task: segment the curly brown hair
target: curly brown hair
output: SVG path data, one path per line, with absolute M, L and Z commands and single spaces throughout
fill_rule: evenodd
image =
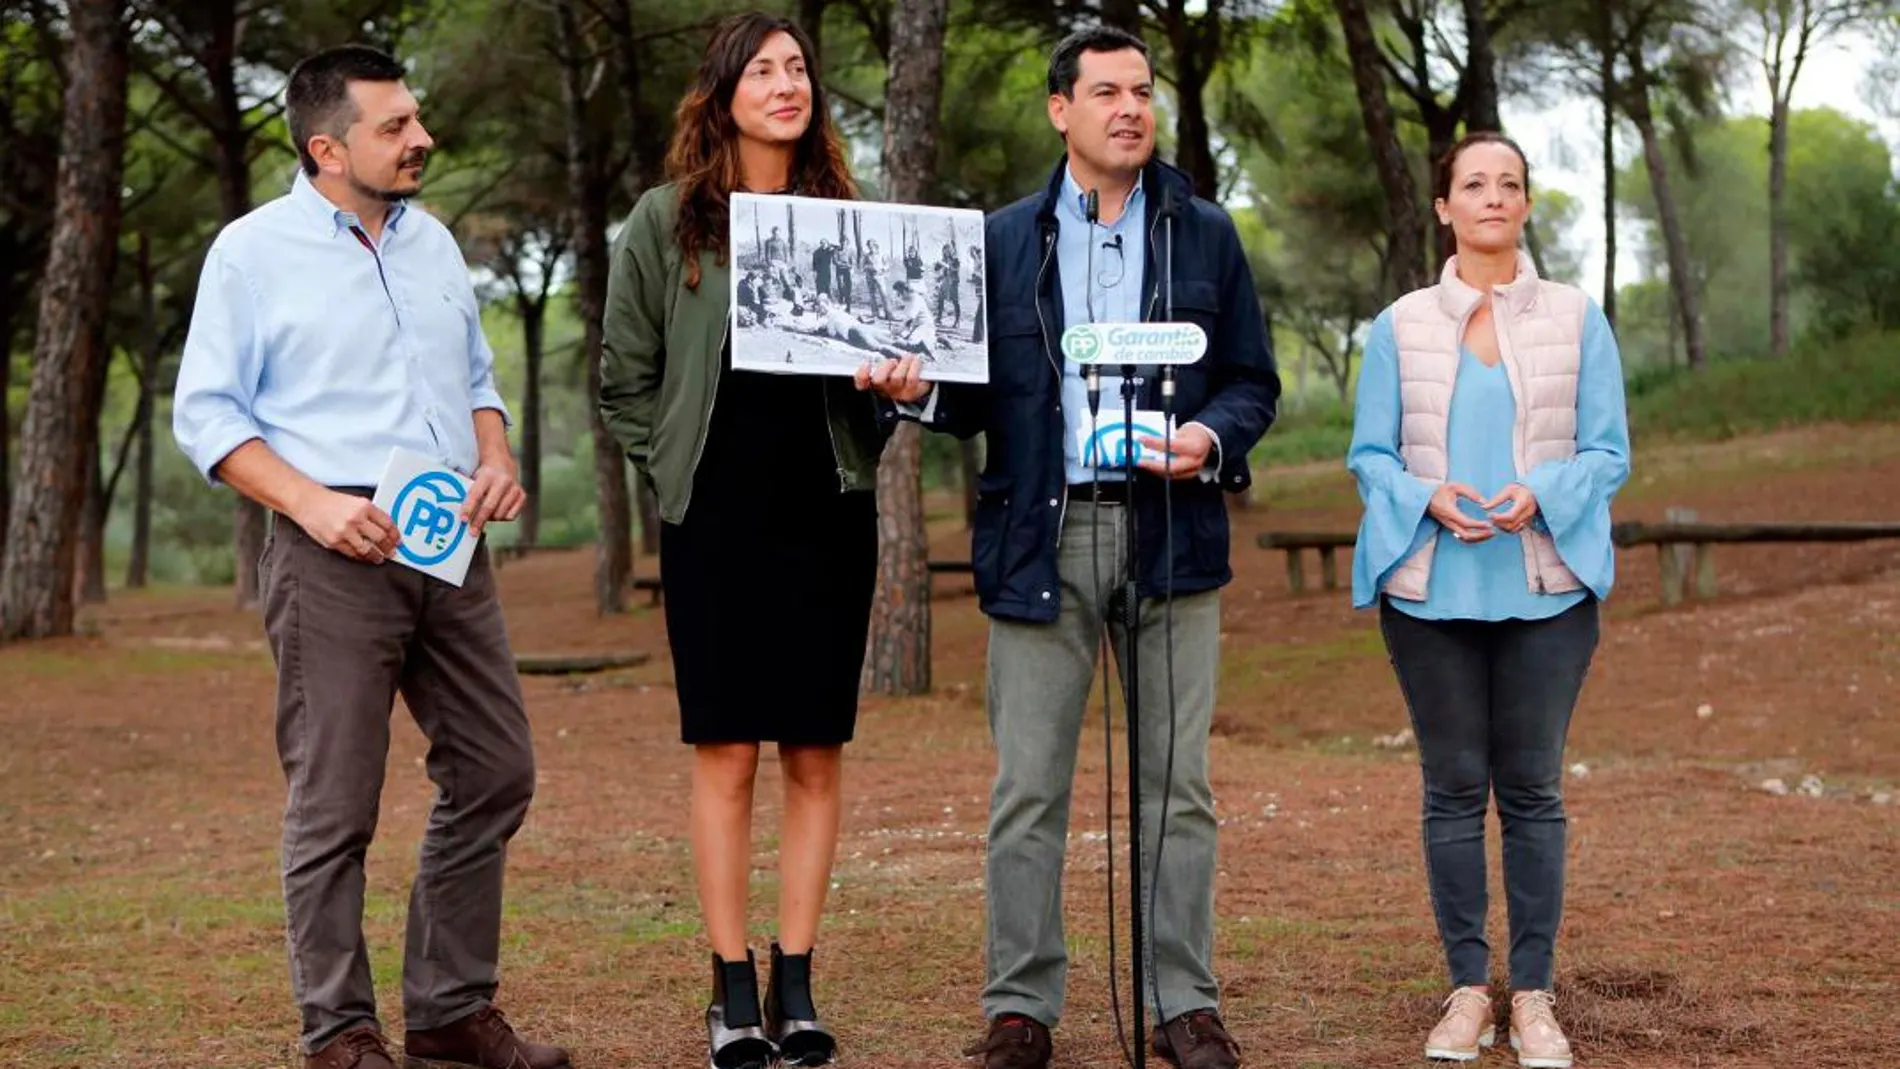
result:
M 678 105 L 675 130 L 666 158 L 667 178 L 679 186 L 679 209 L 675 235 L 683 255 L 686 286 L 696 290 L 700 280 L 699 256 L 704 250 L 715 250 L 722 265 L 728 258 L 729 197 L 742 183 L 737 127 L 731 115 L 731 103 L 743 71 L 775 32 L 790 35 L 802 51 L 812 89 L 811 121 L 797 144 L 791 174 L 793 188 L 802 196 L 855 200 L 858 191 L 847 163 L 844 144 L 831 119 L 820 73 L 819 59 L 808 35 L 794 22 L 768 13 L 754 12 L 729 17 L 719 24 L 709 41 L 693 85 Z

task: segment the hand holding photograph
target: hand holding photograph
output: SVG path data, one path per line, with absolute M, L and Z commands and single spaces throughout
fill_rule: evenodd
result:
M 734 369 L 848 376 L 870 360 L 922 356 L 924 380 L 980 384 L 988 381 L 983 216 L 976 210 L 736 193 L 731 198 L 729 246 L 732 258 L 732 360 Z

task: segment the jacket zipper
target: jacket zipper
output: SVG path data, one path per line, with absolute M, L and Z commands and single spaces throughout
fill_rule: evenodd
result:
M 1520 480 L 1525 474 L 1517 458 L 1528 455 L 1529 397 L 1518 397 L 1514 388 L 1514 404 L 1520 408 L 1519 418 L 1514 419 L 1514 448 L 1513 467 Z M 1504 366 L 1508 381 L 1512 370 L 1517 367 L 1515 349 L 1508 339 L 1505 321 L 1510 317 L 1498 315 L 1500 303 L 1494 292 L 1491 298 L 1493 313 L 1493 324 L 1500 351 L 1500 361 Z M 1537 594 L 1548 593 L 1543 565 L 1529 538 L 1520 538 L 1521 548 L 1526 557 L 1527 571 L 1535 573 L 1530 577 Z M 1519 379 L 1524 379 L 1519 367 Z
M 1033 298 L 1038 315 L 1039 337 L 1046 357 L 1057 377 L 1058 413 L 1060 411 L 1063 376 L 1061 367 L 1048 345 L 1047 324 L 1042 305 L 1044 281 L 1049 267 L 1054 260 L 1056 236 L 1046 230 L 1043 235 L 1044 249 L 1043 258 L 1037 274 L 1035 290 Z M 1055 545 L 1060 549 L 1069 495 L 1066 474 L 1063 478 Z M 1066 456 L 1066 441 L 1063 449 Z

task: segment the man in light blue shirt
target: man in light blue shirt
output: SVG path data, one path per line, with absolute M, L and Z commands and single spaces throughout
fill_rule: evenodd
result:
M 299 63 L 287 88 L 288 121 L 301 165 L 290 192 L 225 227 L 207 254 L 174 398 L 174 438 L 204 475 L 273 510 L 272 532 L 259 567 L 267 630 L 278 669 L 276 733 L 287 786 L 282 862 L 293 994 L 301 1009 L 305 1069 L 394 1069 L 381 1032 L 363 932 L 364 858 L 376 826 L 394 698 L 399 691 L 430 744 L 427 772 L 438 787 L 411 900 L 403 981 L 406 1056 L 485 1068 L 565 1069 L 565 1052 L 519 1039 L 494 1008 L 505 844 L 522 822 L 535 784 L 530 733 L 486 549 L 480 545 L 459 587 L 406 567 L 386 567 L 401 540 L 397 524 L 369 500 L 394 448 L 413 449 L 471 478 L 460 512 L 474 538 L 490 520 L 512 520 L 525 502 L 506 437 L 506 417 L 465 262 L 446 227 L 405 201 L 416 192 L 431 145 L 399 63 L 376 50 L 347 45 Z

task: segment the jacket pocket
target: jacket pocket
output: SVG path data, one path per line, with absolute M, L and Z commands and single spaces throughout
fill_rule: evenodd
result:
M 1008 515 L 1013 479 L 984 475 L 979 478 L 972 546 L 972 569 L 979 594 L 991 597 L 1003 582 L 1002 565 L 1004 545 L 1009 530 Z

